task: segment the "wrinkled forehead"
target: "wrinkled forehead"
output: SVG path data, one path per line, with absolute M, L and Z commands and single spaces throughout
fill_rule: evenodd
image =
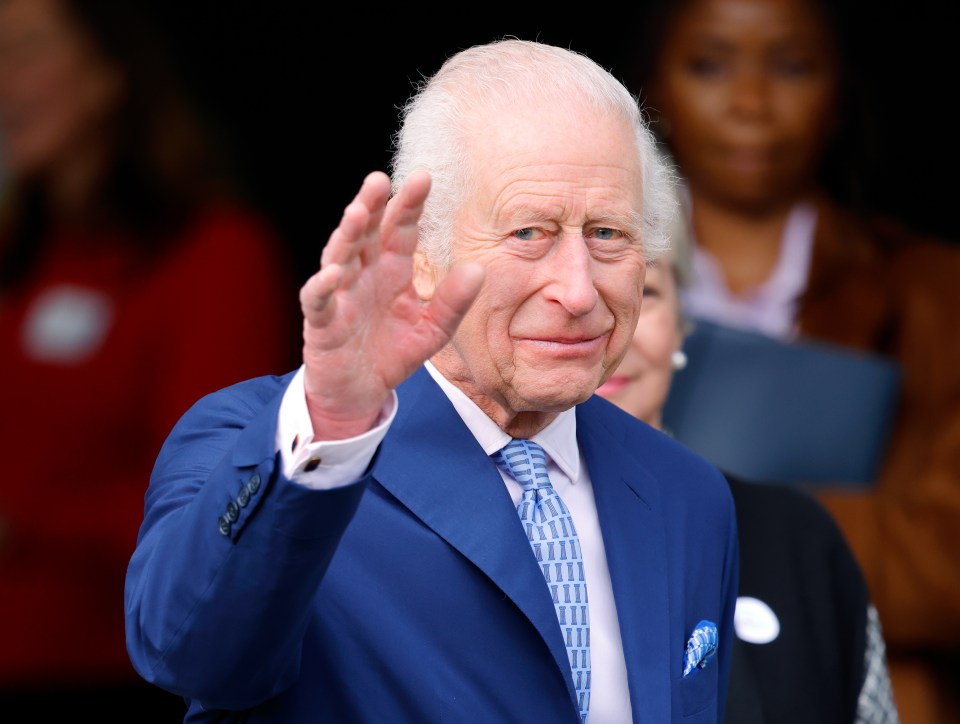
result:
M 509 174 L 511 170 L 533 169 L 549 170 L 574 177 L 581 175 L 602 182 L 605 178 L 609 183 L 628 184 L 638 195 L 634 202 L 639 204 L 642 178 L 642 165 L 634 128 L 629 120 L 613 113 L 599 111 L 588 105 L 571 104 L 561 111 L 542 104 L 533 103 L 523 107 L 489 107 L 472 119 L 465 140 L 465 149 L 475 177 L 479 180 Z
M 498 216 L 534 207 L 554 220 L 574 222 L 605 219 L 612 225 L 635 232 L 642 209 L 643 196 L 641 167 L 634 149 L 634 135 L 629 125 L 613 117 L 568 114 L 544 115 L 535 112 L 509 112 L 500 122 L 489 123 L 484 133 L 474 137 L 474 197 Z

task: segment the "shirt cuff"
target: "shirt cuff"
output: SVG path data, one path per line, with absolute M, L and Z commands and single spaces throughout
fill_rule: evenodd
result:
M 313 438 L 313 430 L 307 406 L 303 378 L 305 369 L 301 366 L 285 391 L 279 410 L 276 443 L 281 453 L 283 472 L 293 482 L 315 489 L 333 489 L 357 482 L 363 475 L 394 418 L 398 407 L 398 400 L 395 390 L 384 406 L 372 429 L 357 437 L 334 441 L 318 441 Z

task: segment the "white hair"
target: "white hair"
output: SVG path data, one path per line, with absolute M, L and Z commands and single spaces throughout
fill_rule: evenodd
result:
M 424 168 L 432 176 L 432 188 L 420 220 L 419 248 L 431 263 L 446 269 L 452 262 L 451 236 L 456 215 L 472 191 L 468 136 L 479 109 L 528 104 L 531 97 L 576 98 L 596 111 L 626 120 L 635 130 L 635 145 L 641 168 L 643 208 L 637 210 L 645 258 L 652 260 L 670 248 L 669 224 L 674 215 L 676 175 L 657 151 L 655 137 L 647 127 L 638 100 L 608 71 L 588 57 L 575 51 L 535 41 L 506 38 L 460 51 L 449 58 L 435 74 L 421 82 L 401 111 L 402 125 L 394 136 L 394 153 L 391 165 L 392 185 L 395 193 L 413 171 Z

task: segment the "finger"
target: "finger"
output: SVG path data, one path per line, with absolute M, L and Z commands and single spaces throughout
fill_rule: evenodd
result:
M 391 181 L 388 175 L 381 171 L 372 171 L 365 177 L 357 194 L 357 199 L 361 201 L 370 209 L 381 209 L 385 204 L 391 192 Z
M 356 196 L 344 210 L 340 223 L 328 239 L 321 256 L 321 264 L 345 264 L 355 258 L 361 251 L 368 235 L 375 233 L 390 193 L 390 179 L 382 172 L 377 171 L 368 174 Z
M 302 312 L 307 323 L 313 326 L 324 326 L 333 315 L 335 303 L 334 293 L 339 286 L 343 277 L 343 268 L 338 265 L 328 265 L 310 277 L 302 287 L 300 291 L 300 300 Z
M 370 174 L 365 179 L 357 198 L 365 205 L 369 212 L 366 234 L 371 235 L 378 235 L 384 211 L 389 202 L 392 187 L 390 178 L 385 173 L 377 171 Z
M 387 204 L 381 227 L 384 238 L 384 247 L 401 254 L 411 255 L 416 247 L 418 235 L 418 225 L 431 185 L 431 178 L 427 172 L 421 170 L 412 173 L 397 193 Z
M 392 188 L 390 179 L 384 172 L 376 171 L 366 177 L 357 198 L 367 208 L 366 227 L 359 242 L 358 253 L 362 260 L 369 261 L 375 259 L 380 250 L 381 241 L 380 234 L 380 228 L 384 211 L 389 200 Z
M 432 298 L 423 311 L 424 315 L 447 339 L 451 337 L 482 288 L 485 276 L 484 268 L 481 264 L 470 263 L 453 267 L 439 284 Z
M 321 254 L 321 268 L 331 264 L 347 264 L 356 258 L 367 227 L 369 212 L 363 204 L 354 201 L 344 209 L 343 215 L 337 227 L 330 236 Z

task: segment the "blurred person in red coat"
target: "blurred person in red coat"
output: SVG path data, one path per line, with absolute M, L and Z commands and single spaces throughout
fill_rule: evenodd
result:
M 155 458 L 170 427 L 199 396 L 248 377 L 288 367 L 300 351 L 291 347 L 299 309 L 283 301 L 293 298 L 288 253 L 271 224 L 238 196 L 182 86 L 177 84 L 167 47 L 153 25 L 126 0 L 5 0 L 0 3 L 0 122 L 7 186 L 0 210 L 0 399 L 4 472 L 0 486 L 0 695 L 53 707 L 64 693 L 75 714 L 89 701 L 93 714 L 104 715 L 104 703 L 142 690 L 125 651 L 122 603 L 124 576 L 143 514 L 145 492 Z
M 871 486 L 817 485 L 815 493 L 839 523 L 862 568 L 885 628 L 893 687 L 904 724 L 941 724 L 960 721 L 957 679 L 960 671 L 960 344 L 956 316 L 960 306 L 960 249 L 945 240 L 926 238 L 862 202 L 863 169 L 869 160 L 863 100 L 845 23 L 850 19 L 862 30 L 861 8 L 846 16 L 843 3 L 808 0 L 657 0 L 642 23 L 630 82 L 657 121 L 659 134 L 683 178 L 684 208 L 694 240 L 693 275 L 682 296 L 686 315 L 761 333 L 785 341 L 802 340 L 829 343 L 855 353 L 877 355 L 895 362 L 903 375 L 899 406 L 879 475 Z M 725 425 L 720 412 L 712 424 Z

